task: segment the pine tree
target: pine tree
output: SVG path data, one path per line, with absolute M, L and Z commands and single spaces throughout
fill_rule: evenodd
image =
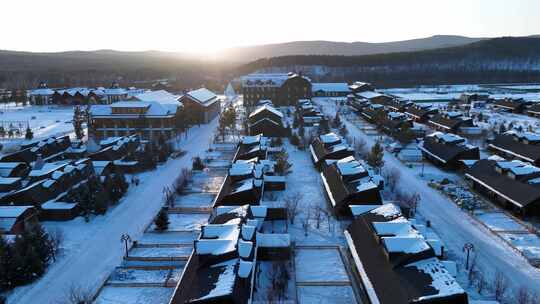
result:
M 106 191 L 100 191 L 96 193 L 95 192 L 94 200 L 95 198 L 94 205 L 94 212 L 99 215 L 101 215 L 105 214 L 109 206 L 109 197 Z
M 504 123 L 501 123 L 499 129 L 499 134 L 502 134 L 506 132 L 506 129 Z
M 336 112 L 335 119 L 334 117 L 333 123 L 333 127 L 336 128 L 340 128 L 342 123 L 340 117 L 339 112 Z
M 74 108 L 73 123 L 74 130 L 76 135 L 77 139 L 81 140 L 84 136 L 84 131 L 82 125 L 84 118 L 79 106 L 78 106 Z
M 168 229 L 169 223 L 169 219 L 167 210 L 164 208 L 162 208 L 158 214 L 154 222 L 156 227 L 156 230 L 160 231 L 164 231 Z
M 3 236 L 0 235 L 0 292 L 8 290 L 12 288 L 12 276 L 14 272 L 13 265 L 13 254 L 11 246 L 7 243 Z
M 32 140 L 33 138 L 33 133 L 30 127 L 29 126 L 26 130 L 25 137 L 26 140 Z
M 384 155 L 384 151 L 379 141 L 377 141 L 367 156 L 366 160 L 369 165 L 378 171 L 383 167 L 384 163 L 383 157 Z

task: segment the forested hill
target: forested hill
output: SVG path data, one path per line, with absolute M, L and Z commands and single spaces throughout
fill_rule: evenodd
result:
M 238 74 L 243 74 L 255 71 L 278 72 L 293 71 L 301 71 L 310 76 L 316 81 L 349 81 L 361 79 L 373 82 L 381 86 L 392 85 L 414 85 L 424 83 L 466 83 L 477 82 L 481 83 L 498 82 L 540 82 L 540 38 L 534 37 L 505 37 L 480 41 L 462 46 L 421 51 L 359 56 L 289 56 L 261 59 L 245 65 L 238 70 Z
M 220 87 L 222 79 L 230 76 L 222 74 L 231 71 L 231 64 L 210 62 L 184 54 L 168 52 L 153 51 L 137 52 L 127 52 L 108 50 L 100 50 L 98 51 L 75 51 L 55 53 L 40 53 L 5 51 L 0 51 L 0 87 L 30 88 L 34 87 L 41 81 L 46 81 L 51 87 L 74 86 L 107 86 L 113 81 L 119 81 L 124 84 L 141 86 L 144 82 L 152 83 L 152 80 L 167 78 L 178 84 L 178 88 L 185 88 L 216 84 Z

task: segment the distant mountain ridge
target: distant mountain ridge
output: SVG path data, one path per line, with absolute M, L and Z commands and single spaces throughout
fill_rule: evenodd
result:
M 516 82 L 540 82 L 540 38 L 533 37 L 506 37 L 483 40 L 466 45 L 428 50 L 419 51 L 355 56 L 305 55 L 276 57 L 259 59 L 243 66 L 237 71 L 238 75 L 254 72 L 284 72 L 291 71 L 302 72 L 316 81 L 351 81 L 360 79 L 382 85 L 391 85 L 395 86 L 424 84 Z
M 453 35 L 438 35 L 430 37 L 400 41 L 376 43 L 360 42 L 309 41 L 298 41 L 282 43 L 231 48 L 218 52 L 217 58 L 231 61 L 242 62 L 252 61 L 257 59 L 275 57 L 297 55 L 332 55 L 353 56 L 388 53 L 404 52 L 451 47 L 463 45 L 485 40 L 487 38 L 475 38 Z

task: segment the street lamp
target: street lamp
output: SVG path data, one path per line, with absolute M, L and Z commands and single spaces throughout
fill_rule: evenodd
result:
M 130 238 L 129 234 L 122 234 L 121 239 L 125 244 L 125 256 L 127 259 L 128 255 L 128 242 L 131 242 L 131 236 Z
M 463 247 L 463 252 L 465 252 L 467 253 L 466 262 L 466 269 L 469 270 L 469 260 L 470 252 L 473 251 L 474 251 L 474 245 L 471 243 L 465 243 Z

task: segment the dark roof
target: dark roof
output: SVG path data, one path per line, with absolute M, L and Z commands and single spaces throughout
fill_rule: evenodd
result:
M 318 137 L 310 144 L 310 149 L 314 163 L 319 164 L 323 161 L 329 159 L 339 159 L 344 158 L 348 156 L 352 156 L 355 152 L 350 147 L 341 141 L 334 142 L 330 144 L 326 144 Z
M 462 159 L 479 159 L 479 148 L 461 143 L 448 143 L 438 139 L 434 136 L 426 136 L 423 143 L 420 148 L 424 153 L 428 153 L 433 157 L 446 164 L 456 162 Z
M 496 171 L 497 161 L 493 160 L 483 159 L 478 161 L 470 168 L 466 172 L 466 176 L 487 187 L 494 191 L 498 192 L 499 195 L 502 196 L 518 207 L 525 207 L 531 204 L 540 202 L 540 186 L 532 185 L 512 178 Z
M 526 105 L 526 103 L 521 99 L 515 99 L 503 98 L 505 99 L 500 99 L 495 101 L 493 104 L 494 106 L 503 108 L 508 109 L 514 111 L 518 110 L 522 110 Z
M 534 104 L 530 107 L 529 107 L 527 111 L 530 112 L 534 112 L 536 114 L 540 114 L 540 103 L 536 103 Z
M 439 111 L 435 108 L 428 108 L 420 107 L 415 105 L 406 108 L 405 113 L 416 117 L 419 119 L 427 119 L 428 115 L 435 114 Z
M 419 265 L 428 263 L 433 266 L 432 270 L 434 275 L 443 274 L 448 278 L 449 274 L 440 263 L 431 247 L 422 247 L 418 250 L 410 252 L 404 251 L 397 254 L 393 252 L 388 252 L 382 240 L 382 235 L 377 235 L 373 222 L 388 222 L 396 218 L 377 215 L 370 212 L 356 218 L 346 230 L 346 235 L 349 246 L 357 265 L 362 264 L 360 271 L 364 286 L 369 285 L 366 289 L 369 298 L 376 298 L 382 304 L 436 303 L 468 303 L 466 294 L 455 281 L 446 283 L 455 288 L 448 292 L 440 291 L 432 286 L 434 278 L 420 269 Z
M 498 134 L 494 140 L 490 143 L 489 147 L 496 149 L 502 149 L 511 152 L 510 154 L 530 162 L 537 163 L 540 159 L 540 145 L 534 144 L 527 144 L 517 138 L 517 136 L 510 134 Z
M 465 126 L 472 127 L 473 125 L 472 119 L 452 118 L 446 117 L 445 115 L 441 114 L 436 114 L 436 115 L 432 117 L 428 122 L 432 123 L 449 131 L 457 131 L 460 127 Z

